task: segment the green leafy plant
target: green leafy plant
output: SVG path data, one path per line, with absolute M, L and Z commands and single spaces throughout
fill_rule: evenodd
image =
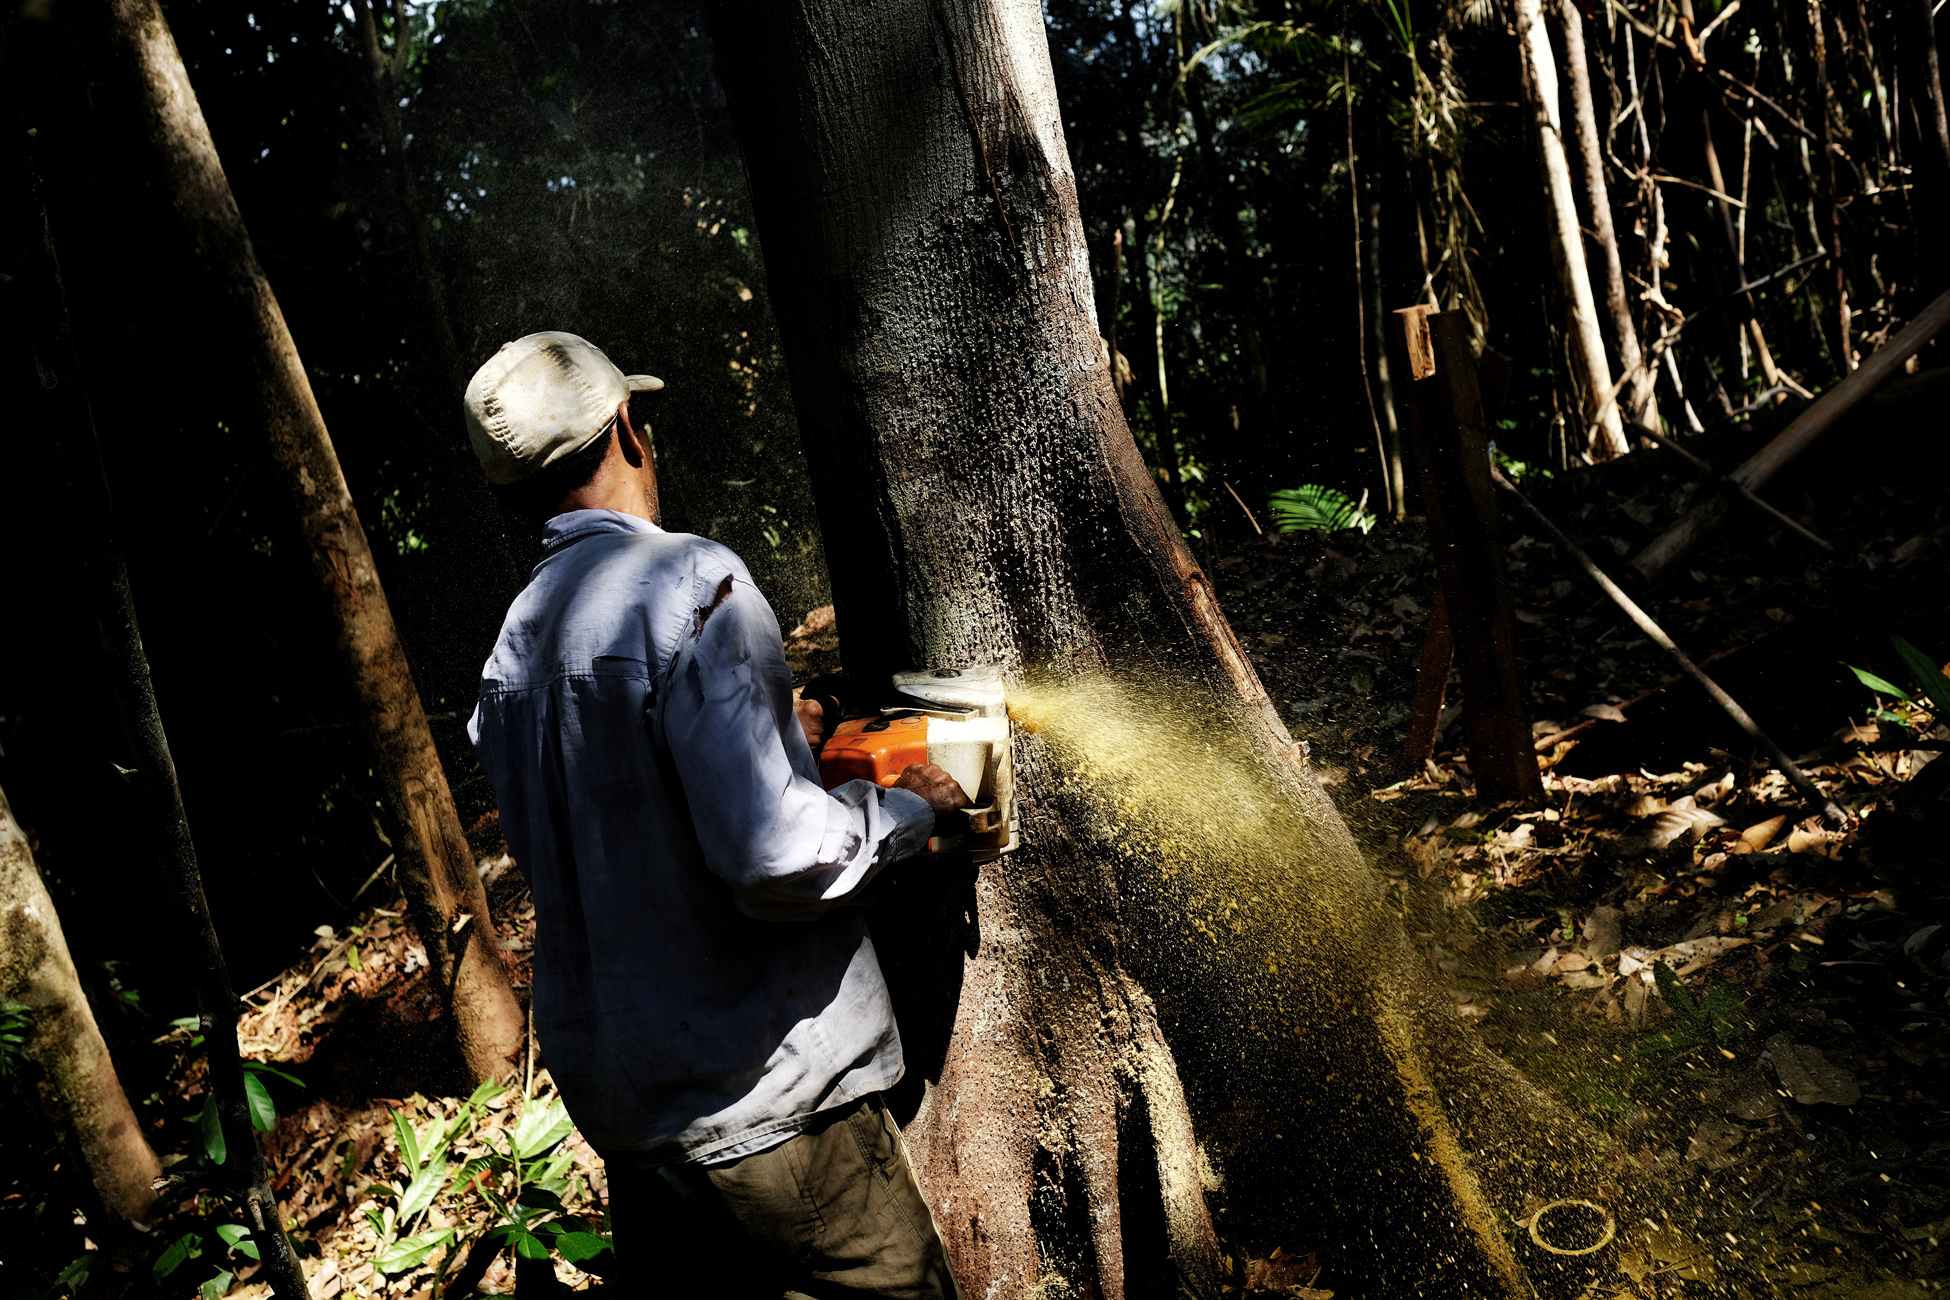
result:
M 1950 678 L 1946 678 L 1941 668 L 1913 644 L 1898 636 L 1891 636 L 1891 644 L 1924 695 L 1928 705 L 1940 718 L 1950 718 Z M 1845 665 L 1860 682 L 1878 695 L 1909 704 L 1920 704 L 1911 694 L 1887 679 L 1854 665 Z M 1879 706 L 1871 715 L 1879 720 L 1907 724 L 1909 719 Z
M 77 1295 L 86 1285 L 97 1257 L 90 1252 L 79 1256 L 69 1263 L 54 1280 L 47 1294 L 52 1295 L 64 1291 L 71 1295 Z
M 253 1261 L 259 1260 L 259 1249 L 251 1239 L 250 1229 L 243 1224 L 216 1224 L 211 1231 L 216 1238 L 214 1272 L 199 1285 L 201 1300 L 217 1300 L 228 1292 L 236 1277 L 239 1257 Z M 152 1278 L 160 1284 L 191 1260 L 202 1258 L 210 1243 L 202 1232 L 188 1232 L 173 1240 L 152 1264 Z M 57 1282 L 68 1280 L 71 1273 L 80 1270 L 79 1279 L 71 1282 L 77 1289 L 86 1282 L 88 1258 L 84 1256 L 71 1265 Z
M 1891 644 L 1916 682 L 1927 698 L 1932 709 L 1941 718 L 1950 718 L 1950 678 L 1946 678 L 1940 666 L 1915 646 L 1899 636 L 1891 636 Z
M 1525 462 L 1509 455 L 1491 444 L 1490 454 L 1493 465 L 1513 482 L 1519 482 L 1531 477 L 1546 480 L 1553 478 L 1553 471 L 1541 465 Z M 1513 430 L 1518 426 L 1515 420 L 1503 420 L 1498 422 L 1499 428 Z
M 1914 707 L 1927 707 L 1939 722 L 1950 719 L 1950 682 L 1939 665 L 1913 644 L 1898 636 L 1890 636 L 1891 645 L 1924 697 L 1921 701 L 1889 680 L 1853 665 L 1846 665 L 1859 681 L 1875 693 Z M 1917 817 L 1950 789 L 1950 762 L 1939 758 L 1911 775 L 1895 804 Z M 1891 730 L 1884 730 L 1881 748 L 1940 749 L 1938 742 L 1915 735 L 1916 718 L 1880 705 L 1869 713 Z
M 597 1274 L 605 1273 L 611 1247 L 607 1237 L 585 1218 L 568 1212 L 562 1198 L 569 1190 L 573 1156 L 562 1144 L 574 1128 L 560 1100 L 538 1107 L 531 1099 L 506 1135 L 506 1146 L 467 1163 L 457 1181 L 463 1186 L 480 1179 L 479 1192 L 501 1221 L 474 1238 L 466 1260 L 442 1289 L 442 1295 L 463 1296 L 473 1290 L 495 1256 L 505 1247 L 512 1247 L 518 1263 L 545 1264 L 553 1250 L 570 1263 Z
M 1874 673 L 1852 665 L 1846 665 L 1861 683 L 1879 696 L 1885 696 L 1904 703 L 1913 703 L 1912 698 L 1906 691 Z M 1870 716 L 1882 722 L 1896 724 L 1907 727 L 1909 720 L 1905 715 L 1895 712 L 1884 706 L 1878 701 L 1878 706 L 1870 711 Z
M 243 1065 L 248 1115 L 253 1128 L 267 1133 L 276 1126 L 277 1108 L 262 1077 L 266 1075 L 274 1076 L 301 1087 L 307 1086 L 300 1079 L 265 1062 L 245 1061 Z M 228 1155 L 227 1141 L 222 1129 L 218 1099 L 214 1088 L 206 1085 L 205 1102 L 195 1119 L 206 1157 L 212 1166 L 223 1166 Z
M 1319 484 L 1307 484 L 1297 488 L 1277 490 L 1269 495 L 1268 508 L 1276 531 L 1282 534 L 1309 531 L 1338 531 L 1353 529 L 1366 533 L 1375 525 L 1376 517 L 1342 491 Z
M 264 1081 L 264 1075 L 273 1076 L 302 1088 L 306 1086 L 302 1080 L 265 1062 L 245 1060 L 243 1064 L 247 1101 L 253 1127 L 268 1133 L 275 1127 L 277 1116 L 276 1106 Z
M 1717 985 L 1702 998 L 1697 998 L 1686 988 L 1670 965 L 1662 961 L 1654 964 L 1653 970 L 1660 997 L 1679 1017 L 1679 1023 L 1644 1038 L 1632 1050 L 1636 1059 L 1668 1055 L 1689 1049 L 1728 1041 L 1747 1024 L 1745 1008 L 1729 985 Z
M 456 1237 L 452 1228 L 410 1233 L 447 1183 L 449 1169 L 448 1150 L 463 1131 L 473 1127 L 479 1105 L 502 1091 L 500 1084 L 487 1083 L 478 1088 L 448 1122 L 433 1121 L 421 1135 L 398 1110 L 390 1112 L 405 1176 L 401 1182 L 367 1187 L 368 1194 L 392 1197 L 392 1204 L 366 1206 L 364 1213 L 380 1242 L 372 1261 L 376 1272 L 387 1275 L 412 1271 L 425 1262 L 432 1252 Z
M 17 1003 L 0 1003 L 0 1080 L 8 1077 L 26 1060 L 26 1046 L 32 1026 L 30 1007 Z

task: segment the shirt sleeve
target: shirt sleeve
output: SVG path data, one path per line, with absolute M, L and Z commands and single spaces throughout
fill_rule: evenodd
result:
M 667 750 L 684 791 L 707 867 L 733 886 L 741 911 L 765 920 L 810 920 L 859 892 L 885 865 L 924 850 L 935 819 L 930 805 L 920 795 L 856 780 L 827 793 L 792 707 L 791 680 L 776 616 L 741 568 L 699 585 L 699 606 L 650 704 L 652 734 Z

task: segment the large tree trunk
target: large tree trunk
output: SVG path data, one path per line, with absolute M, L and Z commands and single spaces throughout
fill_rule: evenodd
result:
M 1556 63 L 1542 14 L 1542 0 L 1516 0 L 1516 23 L 1523 82 L 1548 209 L 1547 222 L 1552 261 L 1564 300 L 1575 378 L 1581 392 L 1587 437 L 1577 440 L 1593 460 L 1607 460 L 1629 451 L 1616 404 L 1611 399 L 1612 382 L 1591 287 L 1566 153 L 1558 104 Z
M 850 672 L 872 680 L 898 668 L 1000 661 L 1011 676 L 1023 847 L 965 877 L 917 866 L 873 926 L 898 1002 L 916 1098 L 907 1141 L 968 1296 L 1210 1294 L 1218 1289 L 1200 1154 L 1221 1168 L 1232 1230 L 1260 1243 L 1322 1241 L 1340 1250 L 1328 1274 L 1358 1295 L 1521 1295 L 1522 1286 L 1465 1154 L 1502 1141 L 1518 1161 L 1523 1123 L 1548 1128 L 1558 1113 L 1479 1047 L 1409 973 L 1415 961 L 1351 838 L 1276 716 L 1139 459 L 1098 347 L 1087 261 L 1039 6 L 1032 0 L 741 0 L 721 6 L 715 38 L 746 165 L 829 554 Z M 1533 1168 L 1534 1188 L 1567 1175 Z
M 31 1020 L 25 1052 L 41 1073 L 40 1093 L 58 1127 L 68 1129 L 105 1207 L 126 1221 L 145 1220 L 157 1196 L 151 1186 L 162 1170 L 124 1093 L 114 1065 L 82 989 L 54 905 L 39 874 L 27 840 L 0 791 L 0 1003 L 23 1006 Z
M 478 1081 L 503 1074 L 525 1038 L 524 1018 L 496 949 L 487 903 L 366 538 L 293 340 L 257 260 L 179 53 L 155 0 L 110 0 L 115 65 L 141 109 L 140 128 L 185 231 L 185 249 L 211 289 L 210 319 L 256 423 L 262 429 L 309 550 L 320 592 L 338 632 L 338 648 L 382 789 L 412 918 L 449 1004 L 465 1068 Z
M 1583 35 L 1583 19 L 1574 0 L 1557 0 L 1556 13 L 1564 39 L 1564 58 L 1576 131 L 1575 138 L 1592 236 L 1602 255 L 1607 312 L 1625 385 L 1619 406 L 1627 423 L 1647 421 L 1646 409 L 1651 402 L 1657 373 L 1643 362 L 1611 209 Z M 1649 417 L 1650 428 L 1659 431 L 1656 412 Z

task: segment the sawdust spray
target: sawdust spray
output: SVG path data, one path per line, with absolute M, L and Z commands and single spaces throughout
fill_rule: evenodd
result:
M 1209 1155 L 1264 1208 L 1232 1217 L 1230 1225 L 1277 1245 L 1277 1234 L 1374 1235 L 1354 1247 L 1376 1295 L 1524 1293 L 1506 1235 L 1464 1155 L 1517 1134 L 1484 1118 L 1522 1081 L 1510 1075 L 1483 1084 L 1487 1054 L 1466 1039 L 1453 1010 L 1417 990 L 1398 917 L 1384 907 L 1379 882 L 1323 796 L 1302 792 L 1248 741 L 1235 705 L 1128 672 L 1117 676 L 1032 675 L 1011 689 L 1010 708 L 1026 749 L 1042 747 L 1076 831 L 1111 847 L 1122 860 L 1120 895 L 1127 960 L 1153 992 L 1205 1128 Z M 1529 1139 L 1547 1150 L 1572 1150 L 1551 1131 L 1564 1117 L 1545 1102 L 1529 1118 Z M 1417 1028 L 1446 1016 L 1449 1032 L 1416 1033 Z

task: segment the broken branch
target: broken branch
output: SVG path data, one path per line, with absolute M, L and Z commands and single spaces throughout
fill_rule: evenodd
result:
M 1729 475 L 1730 480 L 1741 488 L 1758 489 L 1844 416 L 1860 404 L 1950 322 L 1950 291 L 1946 291 L 1920 312 L 1910 324 L 1816 401 L 1782 432 Z M 1725 510 L 1724 497 L 1700 502 L 1632 559 L 1630 567 L 1649 582 L 1718 523 Z
M 1847 815 L 1814 784 L 1792 759 L 1717 682 L 1683 652 L 1657 622 L 1638 606 L 1593 560 L 1494 467 L 1490 473 L 1495 484 L 1515 497 L 1527 513 L 1542 527 L 1648 638 L 1673 657 L 1681 670 L 1698 682 L 1741 731 L 1762 748 L 1807 801 L 1833 828 L 1847 825 Z

